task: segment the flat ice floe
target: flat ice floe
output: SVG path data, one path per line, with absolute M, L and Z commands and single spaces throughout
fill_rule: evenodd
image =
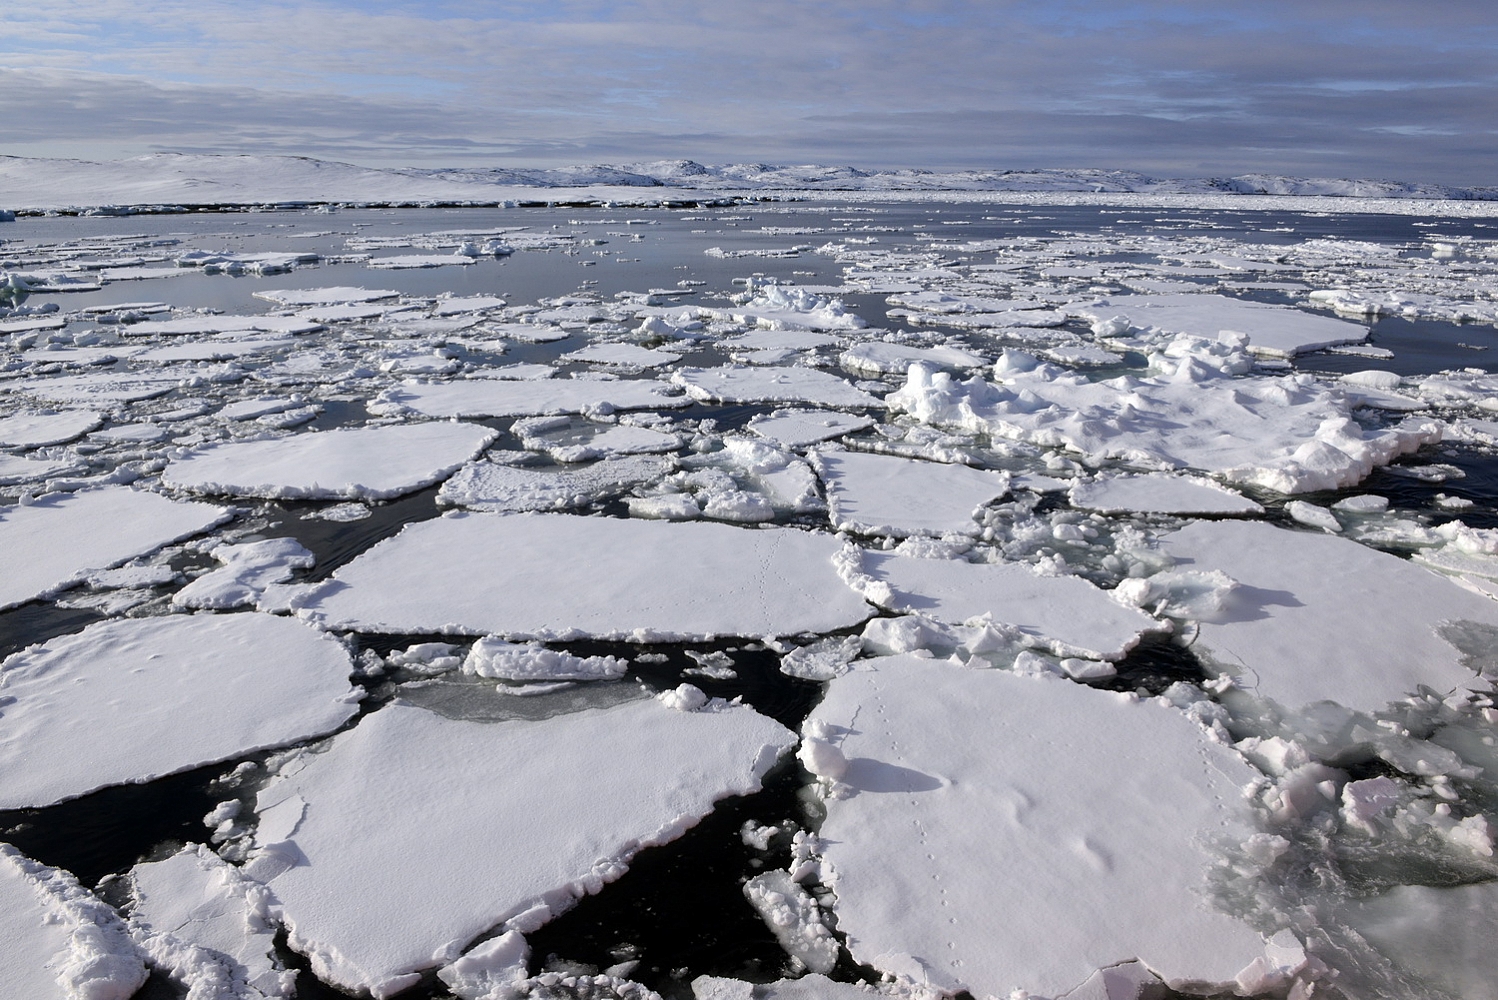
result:
M 23 412 L 0 418 L 0 447 L 30 448 L 65 443 L 99 427 L 103 422 L 103 415 L 92 411 L 68 410 L 60 412 L 46 413 Z
M 560 360 L 570 362 L 580 362 L 625 368 L 653 368 L 671 364 L 682 359 L 680 354 L 653 349 L 649 349 L 626 343 L 598 343 L 562 356 Z
M 727 366 L 710 369 L 684 368 L 672 374 L 672 382 L 682 387 L 693 398 L 702 401 L 736 404 L 753 403 L 803 403 L 838 408 L 880 408 L 885 404 L 839 377 L 813 368 Z
M 127 1000 L 144 984 L 147 974 L 140 955 L 115 911 L 83 888 L 71 874 L 33 861 L 8 844 L 0 844 L 0 987 L 8 999 L 31 1000 Z
M 1121 605 L 1104 591 L 1078 577 L 1041 576 L 1026 564 L 970 563 L 960 559 L 924 559 L 891 553 L 856 550 L 861 572 L 844 562 L 845 578 L 867 598 L 892 611 L 921 614 L 954 625 L 987 615 L 993 622 L 1011 625 L 1039 640 L 1059 656 L 1119 660 L 1147 633 L 1165 630 L 1163 623 L 1137 610 Z
M 528 468 L 489 462 L 475 462 L 465 466 L 441 487 L 438 502 L 480 511 L 497 512 L 556 511 L 572 509 L 625 492 L 638 485 L 658 479 L 669 471 L 670 463 L 663 459 L 641 456 L 609 457 L 578 468 Z
M 1197 522 L 1161 538 L 1161 548 L 1177 561 L 1177 569 L 1224 572 L 1239 585 L 1225 599 L 1222 609 L 1202 622 L 1195 648 L 1216 671 L 1235 676 L 1240 687 L 1289 709 L 1324 700 L 1367 711 L 1383 709 L 1387 703 L 1413 695 L 1420 684 L 1444 693 L 1479 684 L 1474 662 L 1491 657 L 1498 626 L 1498 603 L 1462 588 L 1444 576 L 1347 539 L 1317 532 L 1292 531 L 1257 522 Z
M 257 851 L 248 872 L 266 883 L 280 903 L 291 946 L 307 955 L 320 979 L 385 998 L 416 982 L 420 971 L 451 962 L 479 935 L 501 923 L 524 932 L 533 929 L 621 875 L 636 851 L 680 836 L 724 796 L 758 791 L 761 776 L 796 739 L 779 724 L 747 708 L 715 702 L 702 711 L 677 711 L 652 698 L 545 720 L 490 723 L 453 720 L 398 702 L 375 713 L 316 753 L 289 761 L 258 797 Z
M 274 302 L 287 307 L 309 307 L 373 302 L 398 298 L 400 293 L 396 290 L 368 289 L 362 287 L 336 286 L 337 287 L 273 289 L 253 292 L 254 297 Z
M 854 345 L 840 355 L 839 362 L 847 370 L 872 374 L 904 373 L 912 363 L 924 363 L 936 368 L 949 368 L 968 369 L 980 367 L 986 363 L 983 358 L 971 352 L 948 346 L 920 347 L 876 341 L 870 341 Z
M 662 383 L 649 380 L 615 379 L 537 379 L 519 380 L 478 378 L 444 383 L 410 384 L 382 392 L 371 412 L 407 409 L 433 417 L 506 417 L 682 407 L 691 404 L 686 397 L 668 395 Z
M 1109 475 L 1086 481 L 1076 480 L 1070 488 L 1070 501 L 1074 507 L 1111 513 L 1128 512 L 1185 514 L 1255 514 L 1264 511 L 1259 504 L 1206 478 L 1174 475 Z
M 13 654 L 0 664 L 0 689 L 8 702 L 0 719 L 0 810 L 44 806 L 114 784 L 142 782 L 219 760 L 332 732 L 356 712 L 361 691 L 350 686 L 351 657 L 340 643 L 296 620 L 256 613 L 115 619 Z
M 1216 341 L 1224 333 L 1246 335 L 1250 352 L 1282 358 L 1335 345 L 1363 342 L 1369 334 L 1367 327 L 1289 307 L 1207 294 L 1174 295 L 1113 296 L 1082 307 L 1071 306 L 1069 311 L 1094 322 L 1094 331 L 1121 332 L 1127 330 L 1162 337 L 1184 334 Z
M 830 797 L 818 838 L 838 922 L 855 961 L 947 989 L 968 988 L 975 996 L 1007 996 L 1016 989 L 1054 997 L 1085 982 L 1096 970 L 1137 958 L 1169 984 L 1231 987 L 1236 976 L 1264 953 L 1264 942 L 1249 926 L 1210 908 L 1203 895 L 1210 860 L 1201 841 L 1234 832 L 1247 815 L 1239 789 L 1257 773 L 1173 707 L 1058 680 L 960 667 L 945 661 L 905 656 L 858 661 L 853 671 L 835 679 L 802 730 L 847 762 L 839 784 L 851 794 Z
M 69 494 L 52 495 L 27 505 L 0 508 L 0 552 L 4 553 L 5 571 L 0 576 L 0 609 L 53 594 L 82 580 L 91 571 L 106 569 L 229 520 L 231 512 L 215 505 L 195 502 L 178 503 L 156 494 L 120 486 Z
M 819 410 L 790 409 L 777 411 L 767 416 L 757 416 L 749 421 L 747 429 L 760 437 L 786 448 L 798 448 L 872 427 L 876 423 L 872 418 Z
M 832 522 L 836 529 L 894 536 L 956 534 L 977 535 L 983 527 L 973 516 L 980 507 L 1007 494 L 1010 483 L 1009 474 L 951 464 L 855 452 L 827 451 L 812 453 L 813 463 L 826 486 Z
M 477 455 L 495 439 L 497 432 L 475 425 L 447 421 L 338 429 L 263 440 L 213 444 L 170 462 L 162 475 L 163 484 L 200 493 L 258 497 L 388 499 L 437 483 Z
M 300 612 L 322 623 L 364 631 L 491 633 L 513 638 L 558 639 L 602 638 L 660 641 L 700 639 L 715 636 L 763 636 L 826 632 L 862 622 L 873 611 L 841 582 L 831 562 L 840 545 L 833 536 L 780 528 L 749 529 L 709 523 L 678 523 L 570 515 L 453 513 L 437 519 L 409 525 L 335 573 L 332 579 L 299 600 Z

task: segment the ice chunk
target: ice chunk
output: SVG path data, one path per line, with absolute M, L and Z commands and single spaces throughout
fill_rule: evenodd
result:
M 1039 640 L 1057 655 L 1111 661 L 1122 659 L 1144 634 L 1169 628 L 1156 619 L 1117 602 L 1108 593 L 1078 577 L 1041 576 L 1024 564 L 975 564 L 960 560 L 912 558 L 891 552 L 870 552 L 848 547 L 840 564 L 848 581 L 867 597 L 894 612 L 917 613 L 954 625 L 981 618 L 1014 626 Z M 861 566 L 850 565 L 852 559 L 861 559 Z
M 349 686 L 350 656 L 339 642 L 295 620 L 254 613 L 112 620 L 16 653 L 0 664 L 0 690 L 8 700 L 0 717 L 0 809 L 44 806 L 114 784 L 139 782 L 332 731 L 355 713 L 360 690 Z
M 1246 925 L 1210 908 L 1202 895 L 1209 860 L 1201 841 L 1233 825 L 1251 769 L 1182 713 L 1159 703 L 1090 689 L 1068 681 L 959 667 L 948 662 L 902 656 L 858 662 L 859 668 L 836 679 L 806 725 L 828 727 L 850 764 L 840 783 L 853 795 L 829 798 L 819 839 L 840 929 L 855 960 L 950 990 L 965 987 L 977 996 L 1006 996 L 1018 988 L 1052 997 L 1082 983 L 1097 970 L 1136 957 L 1172 985 L 1209 984 L 1213 991 L 1232 984 L 1239 971 L 1264 954 L 1264 941 Z
M 367 267 L 377 269 L 414 269 L 438 267 L 446 265 L 471 265 L 478 262 L 475 258 L 459 254 L 444 255 L 440 254 L 409 254 L 372 258 L 365 263 Z
M 277 538 L 253 542 L 218 545 L 209 553 L 224 566 L 197 578 L 172 596 L 172 603 L 180 607 L 203 609 L 228 609 L 255 604 L 259 597 L 270 585 L 288 580 L 296 569 L 310 568 L 315 560 L 312 554 L 293 538 Z
M 567 652 L 546 649 L 538 643 L 516 644 L 489 635 L 475 642 L 463 663 L 463 672 L 484 677 L 516 681 L 557 680 L 612 680 L 624 675 L 629 661 L 613 656 L 605 655 L 581 657 Z
M 1074 480 L 1070 488 L 1071 503 L 1076 507 L 1107 512 L 1132 512 L 1190 514 L 1236 514 L 1263 513 L 1260 505 L 1203 477 L 1174 475 L 1110 475 L 1088 481 Z
M 339 286 L 337 287 L 272 289 L 252 292 L 254 297 L 271 301 L 287 307 L 307 307 L 372 302 L 396 298 L 401 294 L 394 290 L 367 289 L 360 287 Z
M 321 329 L 322 323 L 297 317 L 249 316 L 198 314 L 169 320 L 149 320 L 123 326 L 119 330 L 128 336 L 146 336 L 259 332 L 283 334 L 305 334 Z
M 564 469 L 519 467 L 491 462 L 475 462 L 464 467 L 443 485 L 438 495 L 440 503 L 493 512 L 555 511 L 576 508 L 623 493 L 640 484 L 657 480 L 670 470 L 671 461 L 647 456 L 609 457 L 590 465 Z
M 1436 988 L 1467 1000 L 1498 1000 L 1498 956 L 1490 945 L 1498 934 L 1498 883 L 1488 882 L 1472 885 L 1444 887 L 1397 885 L 1382 895 L 1346 903 L 1342 916 L 1381 953 Z
M 977 535 L 982 529 L 974 516 L 978 508 L 1007 494 L 1010 482 L 1008 473 L 976 469 L 958 465 L 863 453 L 825 451 L 812 453 L 813 463 L 826 485 L 831 518 L 836 529 L 897 536 L 952 533 Z
M 672 374 L 672 382 L 684 388 L 690 397 L 702 401 L 730 403 L 805 403 L 823 406 L 858 409 L 883 407 L 882 402 L 839 377 L 816 369 L 806 368 L 724 366 L 711 369 L 683 368 Z
M 877 423 L 872 418 L 819 410 L 778 410 L 767 416 L 758 416 L 748 421 L 747 430 L 785 448 L 798 448 L 868 428 Z
M 681 355 L 622 343 L 600 343 L 589 346 L 562 356 L 559 360 L 566 362 L 582 362 L 626 368 L 654 368 L 674 363 L 681 359 Z
M 839 945 L 823 921 L 820 907 L 804 888 L 794 881 L 788 872 L 776 870 L 752 878 L 744 886 L 745 894 L 787 953 L 802 966 L 814 973 L 825 974 L 833 970 L 839 953 Z
M 447 966 L 438 971 L 437 976 L 461 1000 L 503 1000 L 507 996 L 505 989 L 527 978 L 528 946 L 521 934 L 512 930 L 481 943 Z
M 1184 569 L 1221 571 L 1239 583 L 1220 612 L 1203 620 L 1196 646 L 1222 672 L 1236 676 L 1238 685 L 1290 709 L 1323 699 L 1370 712 L 1411 694 L 1422 684 L 1446 693 L 1478 681 L 1463 652 L 1442 636 L 1443 624 L 1467 621 L 1491 628 L 1498 625 L 1498 604 L 1465 590 L 1444 577 L 1398 558 L 1333 535 L 1282 529 L 1258 522 L 1197 522 L 1162 538 L 1161 547 Z
M 839 362 L 846 370 L 871 374 L 905 373 L 911 363 L 925 363 L 935 368 L 949 368 L 968 369 L 980 367 L 986 363 L 982 357 L 957 348 L 942 346 L 925 348 L 877 341 L 867 341 L 855 345 L 840 355 Z
M 406 385 L 382 393 L 374 408 L 404 408 L 435 417 L 498 417 L 580 413 L 682 407 L 690 405 L 691 399 L 668 395 L 661 383 L 648 380 L 560 379 L 516 380 L 490 379 L 470 379 L 456 382 Z
M 537 514 L 452 514 L 435 520 L 410 524 L 335 573 L 332 580 L 304 599 L 302 613 L 320 621 L 380 632 L 488 632 L 513 638 L 570 639 L 593 637 L 644 641 L 689 640 L 721 635 L 761 636 L 829 631 L 862 622 L 872 610 L 840 581 L 831 562 L 839 544 L 832 536 L 791 529 L 745 529 L 725 525 Z
M 147 970 L 119 915 L 78 884 L 72 874 L 37 863 L 7 844 L 0 844 L 0 983 L 7 996 L 22 1000 L 127 1000 L 145 983 Z
M 309 956 L 317 976 L 342 987 L 388 997 L 414 982 L 419 971 L 450 962 L 477 936 L 502 923 L 522 932 L 534 928 L 619 876 L 640 848 L 673 840 L 709 811 L 717 798 L 756 791 L 763 774 L 795 739 L 783 726 L 748 709 L 719 702 L 704 711 L 677 713 L 649 699 L 547 719 L 490 723 L 453 720 L 397 702 L 332 740 L 326 751 L 291 761 L 258 796 L 260 855 L 251 861 L 249 873 L 264 878 L 280 903 L 291 946 Z
M 177 503 L 162 496 L 122 486 L 48 497 L 26 506 L 0 507 L 0 552 L 5 553 L 5 571 L 0 576 L 0 609 L 51 595 L 76 583 L 91 571 L 106 569 L 212 527 L 231 518 L 232 512 L 207 503 Z
M 0 446 L 30 448 L 65 443 L 101 426 L 103 422 L 102 415 L 94 411 L 68 410 L 48 413 L 23 412 L 0 418 Z
M 813 973 L 795 979 L 783 979 L 769 984 L 753 984 L 739 980 L 701 975 L 691 982 L 694 1000 L 890 1000 L 897 997 L 906 1000 L 936 1000 L 941 994 L 937 991 L 921 988 L 908 988 L 908 984 L 881 984 L 878 988 L 859 983 L 849 983 L 834 981 L 821 974 Z
M 276 926 L 271 917 L 270 892 L 202 845 L 189 845 L 164 860 L 138 864 L 128 873 L 131 887 L 130 931 L 153 965 L 189 987 L 190 995 L 226 1000 L 267 1000 L 294 996 L 296 972 L 281 968 L 275 957 Z
M 323 432 L 306 432 L 283 438 L 214 444 L 171 461 L 161 477 L 164 484 L 203 493 L 267 497 L 322 499 L 333 498 L 390 499 L 442 480 L 489 445 L 498 433 L 477 425 L 447 422 L 426 423 L 337 429 Z

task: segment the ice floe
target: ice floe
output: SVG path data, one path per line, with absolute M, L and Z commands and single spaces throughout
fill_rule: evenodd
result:
M 812 454 L 813 463 L 826 486 L 833 527 L 865 533 L 897 536 L 953 533 L 977 536 L 983 527 L 974 517 L 979 508 L 1007 494 L 1010 482 L 1008 474 L 958 465 L 847 451 L 820 451 Z
M 29 505 L 0 508 L 0 550 L 5 553 L 6 570 L 0 577 L 0 609 L 56 593 L 78 582 L 91 571 L 107 569 L 181 539 L 195 535 L 229 519 L 233 514 L 224 508 L 205 503 L 172 501 L 158 494 L 119 487 L 48 496 Z
M 831 562 L 839 543 L 831 536 L 790 529 L 749 529 L 704 523 L 675 524 L 643 520 L 535 514 L 454 514 L 406 526 L 400 534 L 370 549 L 300 601 L 301 613 L 331 626 L 383 632 L 495 633 L 510 638 L 561 639 L 592 637 L 656 642 L 733 635 L 760 636 L 829 631 L 863 621 L 872 610 L 839 580 Z
M 319 753 L 293 758 L 258 796 L 257 851 L 248 872 L 268 885 L 278 902 L 291 946 L 307 955 L 320 979 L 385 998 L 417 982 L 421 971 L 454 961 L 476 937 L 497 926 L 529 932 L 619 876 L 640 848 L 676 839 L 725 795 L 748 793 L 795 737 L 777 723 L 746 708 L 718 702 L 702 711 L 675 711 L 647 699 L 545 720 L 488 723 L 453 720 L 399 702 L 378 711 Z M 453 822 L 430 823 L 434 814 L 456 817 Z
M 836 919 L 854 958 L 895 976 L 983 996 L 1006 996 L 1016 989 L 1053 997 L 1081 984 L 1099 969 L 1137 958 L 1168 983 L 1197 992 L 1222 990 L 1264 953 L 1264 941 L 1248 925 L 1213 909 L 1204 894 L 1210 858 L 1203 843 L 1247 823 L 1239 789 L 1256 773 L 1179 711 L 1155 702 L 1085 688 L 1074 683 L 905 656 L 861 661 L 857 669 L 834 680 L 802 730 L 847 761 L 826 802 L 827 815 L 818 833 L 822 880 L 834 890 Z
M 1206 478 L 1174 475 L 1125 475 L 1102 476 L 1091 480 L 1076 480 L 1070 487 L 1070 501 L 1075 507 L 1112 513 L 1131 512 L 1185 514 L 1261 514 L 1263 509 L 1259 504 Z
M 388 499 L 439 482 L 481 452 L 498 434 L 478 425 L 449 422 L 430 422 L 305 432 L 288 437 L 214 444 L 172 460 L 163 473 L 163 484 L 199 493 L 268 497 L 320 499 L 339 497 L 353 499 Z
M 1208 294 L 1111 297 L 1069 310 L 1093 322 L 1094 331 L 1115 335 L 1127 331 L 1155 339 L 1184 334 L 1217 341 L 1223 334 L 1246 336 L 1248 351 L 1272 356 L 1285 357 L 1335 345 L 1357 343 L 1367 339 L 1368 328 L 1292 308 Z
M 728 403 L 798 403 L 851 409 L 882 408 L 882 402 L 839 377 L 816 369 L 775 367 L 759 368 L 730 366 L 711 369 L 683 368 L 672 374 L 672 382 L 685 389 L 689 396 L 697 400 Z
M 33 413 L 23 412 L 0 418 L 0 447 L 33 448 L 64 443 L 75 439 L 101 426 L 104 418 L 97 411 L 67 410 L 53 413 Z
M 172 603 L 179 607 L 199 609 L 230 609 L 254 604 L 269 586 L 289 580 L 295 570 L 313 566 L 314 556 L 293 538 L 276 538 L 258 541 L 217 545 L 208 553 L 225 565 L 195 579 L 172 596 Z
M 872 427 L 875 423 L 873 418 L 819 410 L 787 409 L 755 417 L 747 425 L 748 431 L 787 448 L 798 448 Z
M 9 700 L 0 723 L 0 809 L 44 806 L 113 784 L 142 781 L 268 747 L 287 744 L 334 730 L 356 712 L 360 690 L 349 687 L 350 657 L 338 642 L 295 620 L 254 613 L 177 616 L 106 621 L 14 654 L 0 664 L 0 688 Z
M 657 458 L 638 456 L 608 457 L 588 465 L 568 468 L 531 468 L 491 462 L 475 462 L 463 467 L 441 487 L 437 498 L 441 503 L 481 511 L 495 512 L 556 511 L 574 509 L 624 493 L 641 484 L 659 479 L 669 471 L 670 463 Z
M 669 395 L 662 383 L 646 380 L 618 379 L 547 379 L 519 380 L 478 378 L 444 383 L 409 384 L 383 392 L 371 407 L 371 412 L 411 410 L 431 417 L 503 417 L 596 412 L 681 407 L 691 403 L 686 397 Z

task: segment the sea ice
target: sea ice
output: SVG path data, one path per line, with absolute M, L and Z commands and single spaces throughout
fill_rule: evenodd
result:
M 128 1000 L 144 983 L 148 976 L 140 955 L 115 911 L 83 888 L 71 874 L 33 861 L 8 844 L 0 844 L 0 991 L 14 1000 Z
M 537 643 L 514 644 L 491 636 L 479 639 L 471 648 L 462 665 L 463 672 L 480 676 L 514 681 L 611 680 L 624 676 L 629 661 L 618 657 L 605 655 L 582 657 L 562 651 L 550 650 Z
M 250 316 L 198 314 L 169 320 L 148 320 L 122 327 L 120 331 L 130 336 L 143 336 L 258 332 L 282 334 L 305 334 L 321 329 L 322 324 L 297 317 Z
M 1059 656 L 1115 661 L 1123 658 L 1144 634 L 1166 629 L 1158 620 L 1114 600 L 1111 596 L 1080 577 L 1039 575 L 1026 564 L 969 563 L 960 559 L 915 558 L 890 552 L 865 551 L 849 546 L 840 564 L 846 580 L 868 599 L 894 612 L 919 614 L 955 625 L 986 616 L 993 622 L 1011 625 L 1040 640 Z
M 621 494 L 641 484 L 659 479 L 670 470 L 669 460 L 642 456 L 608 457 L 586 466 L 567 468 L 527 468 L 491 462 L 476 462 L 466 465 L 442 486 L 437 497 L 440 503 L 494 513 L 569 510 Z
M 325 751 L 295 757 L 258 796 L 257 852 L 247 871 L 269 886 L 281 908 L 291 946 L 307 955 L 320 979 L 387 998 L 418 981 L 420 971 L 453 961 L 473 938 L 498 925 L 526 933 L 621 875 L 636 851 L 677 838 L 724 796 L 758 790 L 761 777 L 795 738 L 783 726 L 746 708 L 715 701 L 703 711 L 673 711 L 651 698 L 540 721 L 477 722 L 454 720 L 397 701 L 333 740 Z
M 178 503 L 156 494 L 120 486 L 74 493 L 49 496 L 28 505 L 0 508 L 0 552 L 5 552 L 5 572 L 0 575 L 0 609 L 51 595 L 76 583 L 91 571 L 106 569 L 208 529 L 232 517 L 230 510 L 206 503 Z
M 847 370 L 870 374 L 905 373 L 912 363 L 924 363 L 938 369 L 945 368 L 969 369 L 983 366 L 986 360 L 970 352 L 947 346 L 919 347 L 870 340 L 855 345 L 840 355 L 839 362 Z
M 383 392 L 371 407 L 372 412 L 408 409 L 433 417 L 503 417 L 683 407 L 691 404 L 687 397 L 667 395 L 663 383 L 649 380 L 615 379 L 551 379 L 517 380 L 477 378 L 451 382 L 423 384 L 413 383 Z
M 1247 335 L 1249 351 L 1274 357 L 1286 357 L 1335 345 L 1363 342 L 1370 332 L 1363 326 L 1287 307 L 1211 294 L 1168 295 L 1111 297 L 1083 306 L 1069 306 L 1069 311 L 1093 322 L 1095 333 L 1102 327 L 1119 332 L 1130 330 L 1164 338 L 1183 333 L 1215 341 L 1223 333 Z
M 314 562 L 313 554 L 292 538 L 273 538 L 259 541 L 217 545 L 209 553 L 224 565 L 195 579 L 172 596 L 172 603 L 178 607 L 223 610 L 255 604 L 262 593 L 273 584 L 287 581 L 296 569 L 310 568 Z
M 1070 499 L 1074 507 L 1111 513 L 1126 512 L 1185 514 L 1255 514 L 1264 512 L 1259 504 L 1204 477 L 1173 475 L 1109 475 L 1090 480 L 1074 480 L 1070 488 Z
M 1010 481 L 1008 473 L 974 469 L 966 466 L 855 452 L 823 451 L 812 453 L 813 463 L 825 484 L 833 524 L 836 529 L 897 536 L 952 533 L 977 535 L 982 527 L 973 517 L 978 508 L 1007 494 Z
M 0 418 L 0 447 L 31 448 L 68 442 L 103 425 L 103 416 L 97 412 L 80 410 L 68 410 L 48 413 L 24 412 Z
M 1397 885 L 1383 894 L 1345 902 L 1341 915 L 1359 934 L 1383 954 L 1425 980 L 1429 986 L 1465 1000 L 1498 1000 L 1498 961 L 1490 944 L 1498 930 L 1498 882 L 1456 886 Z
M 872 427 L 877 422 L 872 418 L 818 410 L 777 410 L 768 416 L 756 416 L 748 422 L 747 430 L 785 448 L 798 448 Z
M 481 452 L 498 436 L 495 431 L 475 425 L 448 421 L 336 429 L 262 440 L 213 444 L 170 461 L 161 478 L 165 485 L 201 493 L 267 497 L 322 499 L 390 499 L 440 481 Z
M 1204 841 L 1230 833 L 1246 813 L 1239 789 L 1257 773 L 1183 714 L 1156 701 L 1092 690 L 1066 680 L 960 667 L 949 662 L 903 656 L 859 661 L 855 670 L 829 682 L 827 695 L 803 727 L 808 740 L 823 740 L 848 763 L 826 803 L 827 814 L 818 835 L 824 880 L 834 891 L 838 926 L 854 959 L 895 975 L 981 996 L 1007 996 L 1017 988 L 1053 997 L 1084 982 L 1095 970 L 1137 958 L 1173 986 L 1201 993 L 1230 988 L 1237 974 L 1264 953 L 1264 941 L 1245 924 L 1211 909 L 1203 895 L 1209 862 Z
M 301 599 L 302 614 L 331 625 L 381 632 L 488 632 L 512 638 L 567 639 L 591 637 L 650 641 L 691 640 L 723 635 L 764 636 L 829 631 L 862 622 L 872 610 L 839 580 L 831 561 L 840 544 L 832 536 L 791 529 L 750 529 L 698 522 L 686 523 L 564 515 L 451 513 L 445 517 L 409 525 L 335 573 L 331 580 Z
M 1289 709 L 1324 700 L 1372 712 L 1427 685 L 1441 693 L 1478 685 L 1479 677 L 1466 661 L 1486 654 L 1481 648 L 1457 648 L 1453 626 L 1474 624 L 1479 632 L 1498 628 L 1498 603 L 1464 589 L 1444 576 L 1350 540 L 1318 532 L 1292 531 L 1257 522 L 1216 521 L 1195 523 L 1161 538 L 1161 548 L 1177 561 L 1177 569 L 1223 572 L 1237 583 L 1218 612 L 1203 617 L 1195 647 L 1217 671 L 1235 676 L 1239 686 Z
M 640 347 L 636 345 L 623 343 L 596 343 L 562 356 L 559 360 L 566 362 L 582 362 L 631 369 L 653 368 L 671 364 L 682 359 L 680 354 Z
M 287 307 L 307 307 L 372 302 L 397 298 L 400 293 L 394 290 L 373 290 L 360 287 L 339 286 L 337 287 L 272 289 L 252 292 L 254 297 L 274 302 Z
M 761 368 L 738 366 L 726 366 L 712 369 L 684 368 L 672 373 L 672 382 L 685 389 L 689 396 L 700 401 L 736 404 L 755 403 L 798 403 L 851 409 L 882 408 L 882 402 L 839 377 L 816 369 L 797 367 L 779 367 Z
M 53 459 L 0 453 L 0 485 L 13 485 L 38 482 L 42 480 L 82 471 L 87 465 L 77 456 L 65 456 Z
M 0 666 L 0 688 L 9 700 L 0 724 L 0 809 L 44 806 L 114 784 L 140 782 L 264 748 L 286 744 L 334 730 L 356 712 L 360 690 L 349 687 L 350 657 L 341 644 L 293 619 L 248 613 L 111 620 L 11 655 Z

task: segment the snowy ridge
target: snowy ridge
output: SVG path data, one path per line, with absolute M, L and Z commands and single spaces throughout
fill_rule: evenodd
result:
M 154 207 L 343 202 L 379 204 L 618 201 L 641 204 L 669 203 L 689 192 L 708 192 L 730 196 L 758 192 L 1091 194 L 1095 195 L 1324 197 L 1361 200 L 1498 201 L 1498 186 L 1464 187 L 1368 179 L 1301 178 L 1252 173 L 1226 178 L 1158 178 L 1131 171 L 1084 169 L 930 171 L 918 169 L 866 170 L 845 166 L 741 164 L 705 165 L 689 160 L 550 168 L 376 168 L 306 157 L 161 153 L 112 162 L 0 156 L 0 206 L 19 211 L 96 210 Z M 540 196 L 546 190 L 568 192 L 562 197 Z

